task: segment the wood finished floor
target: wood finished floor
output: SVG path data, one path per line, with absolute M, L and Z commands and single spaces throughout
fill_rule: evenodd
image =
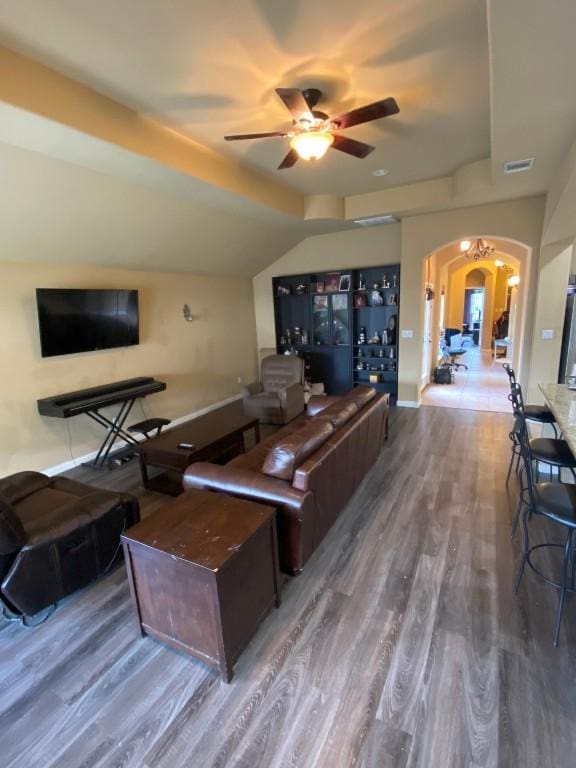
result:
M 557 595 L 528 573 L 518 598 L 511 592 L 519 547 L 509 541 L 511 510 L 505 487 L 509 417 L 500 414 L 427 407 L 395 410 L 389 440 L 378 462 L 302 575 L 286 584 L 281 608 L 270 615 L 236 666 L 234 682 L 228 686 L 202 664 L 151 639 L 136 639 L 124 566 L 62 604 L 46 623 L 32 630 L 6 623 L 0 625 L 0 764 L 3 768 L 132 766 L 139 768 L 219 767 L 256 768 L 416 768 L 567 768 L 575 764 L 576 724 L 576 600 L 568 599 L 559 650 L 552 648 L 552 627 Z M 77 469 L 70 476 L 139 493 L 145 515 L 158 508 L 166 498 L 139 490 L 135 463 L 109 474 Z

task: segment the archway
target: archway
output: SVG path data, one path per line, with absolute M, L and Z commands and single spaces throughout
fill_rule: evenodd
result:
M 491 238 L 487 235 L 478 235 L 495 248 L 488 258 L 474 260 L 462 254 L 459 240 L 451 242 L 439 248 L 426 258 L 427 281 L 439 298 L 434 316 L 430 353 L 432 357 L 430 368 L 432 372 L 441 357 L 440 349 L 444 331 L 450 328 L 450 335 L 465 330 L 465 335 L 452 337 L 467 351 L 460 360 L 468 365 L 470 370 L 459 369 L 454 378 L 456 386 L 444 388 L 442 392 L 432 385 L 422 397 L 422 403 L 485 410 L 508 411 L 507 380 L 501 366 L 494 363 L 494 334 L 508 336 L 510 327 L 510 342 L 501 340 L 499 347 L 514 366 L 520 369 L 522 362 L 522 344 L 526 322 L 525 299 L 529 286 L 531 249 L 517 242 L 501 238 Z M 472 296 L 481 301 L 481 310 L 476 312 L 477 317 L 471 316 L 469 304 Z M 514 287 L 509 286 L 509 279 L 513 276 Z

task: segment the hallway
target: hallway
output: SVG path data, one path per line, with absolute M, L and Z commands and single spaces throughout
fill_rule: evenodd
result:
M 468 366 L 468 371 L 462 370 L 455 372 L 455 382 L 450 385 L 430 384 L 422 394 L 422 405 L 467 409 L 470 410 L 509 413 L 511 407 L 507 397 L 509 392 L 508 378 L 500 363 L 493 364 L 493 359 L 491 353 L 474 346 L 466 346 L 466 354 L 459 359 Z

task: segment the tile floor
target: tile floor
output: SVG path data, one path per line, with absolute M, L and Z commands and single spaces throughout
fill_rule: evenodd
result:
M 455 381 L 452 385 L 430 384 L 422 394 L 422 404 L 426 405 L 484 411 L 509 413 L 511 408 L 510 404 L 507 398 L 509 391 L 508 378 L 500 362 L 493 363 L 493 358 L 490 352 L 481 351 L 479 347 L 466 345 L 467 352 L 460 360 L 468 365 L 468 372 L 462 369 L 455 373 Z

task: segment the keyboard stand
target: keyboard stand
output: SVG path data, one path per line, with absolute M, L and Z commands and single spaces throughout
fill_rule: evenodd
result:
M 118 437 L 130 446 L 137 446 L 139 441 L 126 431 L 123 428 L 127 418 L 134 404 L 138 398 L 134 397 L 121 404 L 118 414 L 112 420 L 100 413 L 98 409 L 86 411 L 86 415 L 102 426 L 107 430 L 106 434 L 95 458 L 84 465 L 97 469 L 104 469 L 108 464 L 110 452 Z

